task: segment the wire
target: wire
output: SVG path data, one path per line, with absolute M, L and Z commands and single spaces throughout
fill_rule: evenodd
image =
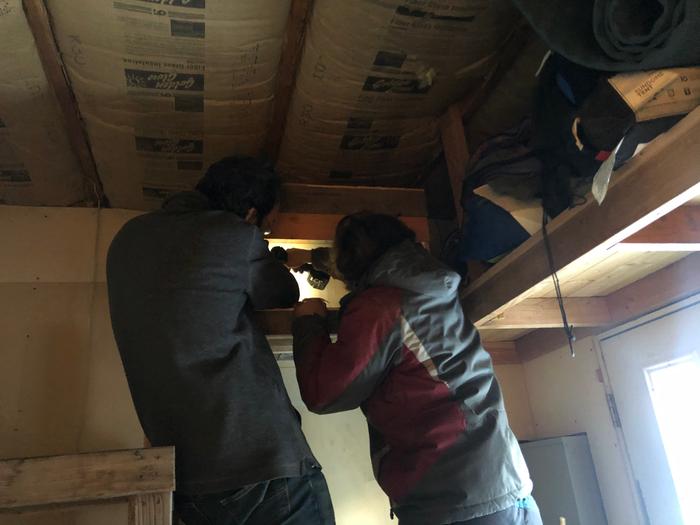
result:
M 566 334 L 570 351 L 571 357 L 575 357 L 575 351 L 573 343 L 577 340 L 574 331 L 574 326 L 569 324 L 567 316 L 560 284 L 556 269 L 547 231 L 547 225 L 548 219 L 546 211 L 543 210 L 542 229 L 544 243 L 549 265 L 550 271 L 554 285 L 558 304 L 562 319 L 564 330 Z

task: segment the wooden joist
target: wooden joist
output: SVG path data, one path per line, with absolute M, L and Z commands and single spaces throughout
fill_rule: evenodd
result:
M 26 17 L 34 37 L 39 55 L 48 81 L 58 101 L 63 125 L 70 144 L 77 158 L 87 182 L 86 186 L 88 198 L 94 198 L 98 201 L 104 198 L 103 189 L 80 115 L 78 105 L 70 86 L 60 53 L 56 44 L 50 22 L 49 16 L 44 0 L 22 0 Z
M 274 239 L 332 241 L 335 236 L 335 230 L 338 223 L 345 215 L 337 214 L 280 213 L 274 227 L 270 237 Z M 430 238 L 428 222 L 424 217 L 399 217 L 403 222 L 416 233 L 417 241 L 428 243 Z
M 614 248 L 618 250 L 646 252 L 667 251 L 700 251 L 700 206 L 694 205 L 692 206 L 682 206 L 662 217 L 643 229 L 627 238 Z
M 684 258 L 605 297 L 596 299 L 605 301 L 609 315 L 609 322 L 596 327 L 575 329 L 577 339 L 601 333 L 612 327 L 637 318 L 700 293 L 700 252 Z M 526 361 L 568 345 L 562 328 L 538 329 L 516 340 L 517 353 Z
M 319 214 L 348 214 L 360 211 L 368 211 L 406 217 L 427 217 L 425 195 L 423 189 L 323 185 L 287 183 L 282 185 L 280 209 L 283 212 Z
M 547 226 L 556 271 L 561 269 L 572 262 L 588 254 L 608 250 L 661 217 L 700 194 L 700 171 L 697 167 L 697 153 L 700 149 L 700 108 L 692 112 L 668 132 L 655 139 L 649 146 L 616 173 L 602 207 L 591 198 L 583 205 L 563 213 Z M 543 238 L 540 232 L 533 236 L 469 286 L 462 293 L 465 310 L 472 321 L 483 323 L 500 314 L 529 296 L 528 292 L 536 285 L 551 275 Z
M 160 495 L 161 507 L 170 513 L 170 494 L 175 488 L 175 464 L 174 447 L 102 452 L 46 457 L 6 460 L 0 461 L 0 515 L 6 511 L 37 509 L 47 506 L 92 503 L 102 501 L 128 498 L 133 496 Z M 135 523 L 162 523 L 141 520 Z
M 562 316 L 557 300 L 553 298 L 529 298 L 510 308 L 486 322 L 476 325 L 480 328 L 497 329 L 546 328 L 562 327 Z M 611 317 L 605 297 L 592 297 L 590 298 L 565 298 L 564 303 L 569 323 L 577 327 L 604 326 L 611 323 Z
M 295 83 L 298 66 L 301 60 L 307 23 L 312 11 L 313 0 L 292 0 L 282 50 L 277 77 L 274 99 L 273 117 L 269 129 L 265 149 L 270 158 L 276 161 L 282 140 Z

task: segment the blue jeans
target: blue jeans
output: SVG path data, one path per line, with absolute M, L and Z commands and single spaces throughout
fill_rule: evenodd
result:
M 295 478 L 285 478 L 265 481 L 222 493 L 193 496 L 175 495 L 175 510 L 180 519 L 187 525 L 335 525 L 333 509 L 325 478 L 319 470 L 308 475 Z
M 478 518 L 451 524 L 454 525 L 541 525 L 543 524 L 539 509 L 534 499 L 531 496 L 520 501 L 514 506 L 498 512 Z

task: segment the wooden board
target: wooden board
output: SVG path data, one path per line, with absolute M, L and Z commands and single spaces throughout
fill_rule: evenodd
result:
M 369 211 L 407 217 L 427 217 L 425 195 L 422 189 L 322 185 L 287 183 L 282 185 L 280 211 L 289 213 L 332 214 L 349 214 L 361 211 Z
M 552 298 L 530 298 L 523 301 L 485 322 L 480 327 L 495 329 L 518 329 L 555 328 L 563 325 L 562 314 L 557 300 Z M 576 327 L 583 327 L 607 325 L 612 321 L 605 298 L 596 297 L 588 298 L 567 298 L 563 300 L 566 310 L 568 323 Z
M 0 461 L 0 509 L 13 509 L 121 498 L 139 494 L 171 492 L 175 489 L 175 459 L 173 447 L 104 452 Z
M 616 173 L 603 205 L 599 206 L 593 199 L 574 209 L 564 212 L 548 226 L 549 238 L 556 270 L 560 269 L 589 254 L 605 252 L 618 243 L 700 194 L 700 171 L 697 167 L 697 153 L 700 149 L 700 107 L 682 120 L 668 132 L 655 139 L 639 154 Z M 466 289 L 462 295 L 466 311 L 471 319 L 477 321 L 495 316 L 523 299 L 533 296 L 532 288 L 551 275 L 542 231 L 534 235 Z
M 97 204 L 104 199 L 103 189 L 92 154 L 87 136 L 79 111 L 78 105 L 69 83 L 58 48 L 55 41 L 46 6 L 43 0 L 22 0 L 23 5 L 27 20 L 33 34 L 37 48 L 48 82 L 51 86 L 58 101 L 66 134 L 73 150 L 77 157 L 87 181 L 87 192 L 88 198 L 95 198 Z
M 679 208 L 662 217 L 642 230 L 624 240 L 623 242 L 617 245 L 617 250 L 634 251 L 700 251 L 700 206 L 692 205 L 687 205 Z
M 293 213 L 280 213 L 270 237 L 274 239 L 286 239 L 290 240 L 297 239 L 308 240 L 329 241 L 334 239 L 336 226 L 344 216 L 339 214 L 315 214 Z M 419 242 L 428 243 L 430 238 L 428 220 L 421 217 L 399 217 L 403 222 L 416 233 L 416 237 Z
M 611 250 L 604 252 L 591 254 L 570 264 L 558 272 L 563 297 L 595 297 L 608 295 L 687 256 L 689 252 L 647 252 L 633 253 Z M 531 289 L 530 297 L 557 297 L 551 277 L 548 277 Z

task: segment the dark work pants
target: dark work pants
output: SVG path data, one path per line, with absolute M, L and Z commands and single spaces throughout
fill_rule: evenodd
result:
M 308 475 L 296 478 L 285 478 L 261 482 L 238 489 L 221 493 L 196 496 L 175 495 L 175 510 L 180 519 L 187 525 L 333 525 L 335 521 L 332 505 L 325 478 L 319 470 Z

